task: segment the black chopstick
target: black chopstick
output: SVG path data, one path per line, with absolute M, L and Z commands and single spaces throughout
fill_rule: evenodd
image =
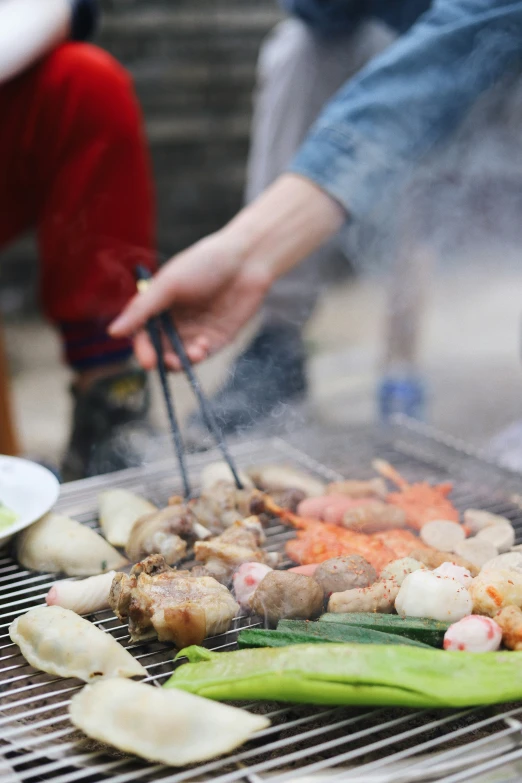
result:
M 229 452 L 221 430 L 218 425 L 210 405 L 203 392 L 198 379 L 189 360 L 178 332 L 169 312 L 165 311 L 160 314 L 160 320 L 167 338 L 180 360 L 184 372 L 197 398 L 203 419 L 208 429 L 212 434 L 231 472 L 238 490 L 244 488 L 232 457 Z
M 230 470 L 238 489 L 244 488 L 235 465 L 209 403 L 202 390 L 200 384 L 185 350 L 181 339 L 169 312 L 164 310 L 157 318 L 150 319 L 147 324 L 147 330 L 157 356 L 160 379 L 169 417 L 170 426 L 183 479 L 185 494 L 188 498 L 191 493 L 190 486 L 187 475 L 183 444 L 179 427 L 174 411 L 174 407 L 168 383 L 167 373 L 163 357 L 163 351 L 161 337 L 162 328 L 167 339 L 178 356 L 183 370 L 198 401 L 202 416 L 207 428 L 214 438 Z M 136 276 L 139 281 L 149 281 L 151 277 L 150 271 L 143 267 L 136 267 Z
M 166 408 L 169 421 L 170 429 L 175 451 L 178 461 L 183 484 L 184 494 L 184 498 L 190 498 L 192 493 L 186 464 L 184 447 L 179 426 L 175 412 L 174 404 L 170 390 L 167 371 L 164 361 L 161 334 L 161 326 L 159 318 L 151 318 L 146 325 L 146 329 L 157 357 L 157 367 Z M 139 281 L 148 279 L 144 275 L 145 270 L 140 267 L 136 268 L 136 276 Z

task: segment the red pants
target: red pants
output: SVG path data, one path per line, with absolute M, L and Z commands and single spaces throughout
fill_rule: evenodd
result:
M 63 330 L 68 361 L 77 369 L 120 359 L 131 351 L 128 341 L 111 341 L 105 334 L 106 323 L 117 314 L 135 291 L 133 270 L 136 264 L 154 265 L 154 229 L 153 188 L 140 111 L 127 72 L 102 50 L 88 44 L 65 43 L 27 72 L 0 87 L 0 249 L 31 226 L 37 229 L 40 257 L 40 289 L 44 313 Z

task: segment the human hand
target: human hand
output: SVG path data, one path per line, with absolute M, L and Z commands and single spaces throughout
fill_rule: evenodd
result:
M 206 238 L 174 257 L 155 275 L 146 291 L 136 295 L 109 328 L 109 333 L 116 338 L 135 334 L 135 350 L 137 358 L 145 369 L 152 369 L 156 363 L 155 352 L 143 327 L 148 319 L 169 307 L 191 362 L 197 363 L 218 350 L 233 338 L 258 309 L 270 284 L 270 275 L 260 264 L 244 262 L 238 240 L 224 230 Z M 180 364 L 170 345 L 165 343 L 165 363 L 170 370 L 180 370 Z
M 146 291 L 135 296 L 109 328 L 109 332 L 114 338 L 135 335 L 136 356 L 144 368 L 152 369 L 156 362 L 155 352 L 143 328 L 151 317 L 170 307 L 189 359 L 196 364 L 231 341 L 258 309 L 272 282 L 298 263 L 339 229 L 346 217 L 344 211 L 334 200 L 312 183 L 296 175 L 284 174 L 254 202 L 245 208 L 222 230 L 202 240 L 169 261 L 157 274 Z M 179 370 L 181 364 L 169 345 L 165 344 L 165 363 L 169 369 Z

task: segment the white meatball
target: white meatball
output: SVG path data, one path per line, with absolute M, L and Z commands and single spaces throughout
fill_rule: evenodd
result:
M 439 576 L 429 571 L 417 570 L 406 577 L 400 589 L 395 602 L 395 608 L 402 617 L 422 617 L 449 622 L 456 621 L 470 614 L 472 610 L 472 602 L 469 592 L 457 580 L 444 576 Z
M 243 608 L 250 608 L 249 602 L 251 597 L 264 577 L 273 569 L 263 563 L 255 562 L 241 564 L 233 576 L 233 583 L 234 593 L 237 600 Z
M 502 631 L 498 624 L 490 618 L 477 615 L 469 615 L 452 625 L 445 633 L 443 646 L 445 650 L 455 650 L 473 652 L 491 652 L 499 649 L 502 639 Z
M 473 578 L 469 570 L 450 562 L 446 562 L 431 572 L 439 576 L 449 577 L 454 579 L 467 588 L 470 586 Z

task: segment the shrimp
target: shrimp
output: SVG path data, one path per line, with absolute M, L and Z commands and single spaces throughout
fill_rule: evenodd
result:
M 390 493 L 387 497 L 387 502 L 405 510 L 407 525 L 419 531 L 428 521 L 441 520 L 459 522 L 459 512 L 447 498 L 453 487 L 451 483 L 446 483 L 433 486 L 424 481 L 410 484 L 388 463 L 382 460 L 375 460 L 373 466 L 382 476 L 388 479 L 398 487 L 398 491 Z

